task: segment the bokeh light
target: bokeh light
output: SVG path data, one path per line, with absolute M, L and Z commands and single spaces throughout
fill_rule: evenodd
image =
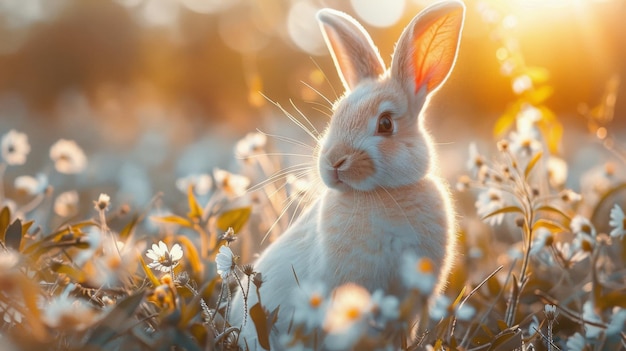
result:
M 388 27 L 395 24 L 400 19 L 404 13 L 405 7 L 405 0 L 392 0 L 388 1 L 366 0 L 350 0 L 351 4 L 359 17 L 368 24 L 377 27 Z

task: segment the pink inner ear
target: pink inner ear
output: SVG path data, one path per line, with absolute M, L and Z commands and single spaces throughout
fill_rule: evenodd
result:
M 428 93 L 439 86 L 445 79 L 454 63 L 463 15 L 462 17 L 463 8 L 459 9 L 449 13 L 447 15 L 435 18 L 429 22 L 415 28 L 413 39 L 413 45 L 415 49 L 413 57 L 414 58 L 415 80 L 416 94 L 425 84 Z

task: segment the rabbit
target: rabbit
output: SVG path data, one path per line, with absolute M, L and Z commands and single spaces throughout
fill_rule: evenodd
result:
M 346 92 L 333 106 L 333 115 L 316 149 L 317 174 L 325 184 L 321 193 L 305 212 L 274 242 L 255 261 L 254 270 L 262 274 L 263 282 L 260 288 L 261 303 L 267 311 L 272 311 L 279 306 L 278 318 L 271 334 L 272 348 L 278 347 L 278 334 L 287 333 L 294 307 L 290 297 L 301 281 L 320 281 L 330 290 L 349 282 L 360 285 L 371 292 L 381 289 L 400 298 L 409 292 L 403 285 L 400 274 L 403 256 L 407 253 L 432 260 L 437 284 L 434 294 L 444 286 L 454 257 L 456 229 L 455 215 L 448 186 L 437 174 L 436 156 L 431 136 L 424 126 L 422 111 L 429 98 L 448 77 L 456 59 L 466 7 L 460 1 L 445 1 L 433 5 L 420 12 L 403 31 L 396 45 L 390 68 L 386 67 L 369 35 L 358 22 L 346 14 L 332 9 L 323 9 L 316 13 L 322 32 Z M 231 325 L 243 326 L 238 339 L 241 346 L 261 350 L 253 322 L 244 310 L 242 292 L 237 292 L 233 299 Z M 248 295 L 247 308 L 251 308 L 258 301 L 253 285 Z

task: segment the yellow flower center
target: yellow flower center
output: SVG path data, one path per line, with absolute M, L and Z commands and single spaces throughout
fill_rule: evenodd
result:
M 310 306 L 314 308 L 319 308 L 321 305 L 323 301 L 323 297 L 316 293 L 315 293 L 310 297 L 309 302 Z
M 416 267 L 419 272 L 424 273 L 431 273 L 434 271 L 434 267 L 433 263 L 430 259 L 426 258 L 421 258 L 418 262 Z
M 360 317 L 361 313 L 359 309 L 356 307 L 351 307 L 346 310 L 346 316 L 348 320 L 352 321 L 356 320 Z

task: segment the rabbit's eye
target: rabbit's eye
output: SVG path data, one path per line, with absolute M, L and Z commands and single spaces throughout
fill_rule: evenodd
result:
M 392 134 L 393 130 L 393 121 L 390 115 L 390 113 L 386 112 L 379 116 L 378 122 L 377 131 L 376 133 L 380 135 L 388 135 Z

